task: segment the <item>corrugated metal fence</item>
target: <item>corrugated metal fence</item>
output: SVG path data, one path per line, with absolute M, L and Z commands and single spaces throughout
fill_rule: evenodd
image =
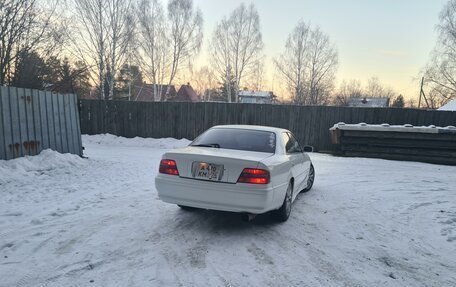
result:
M 266 105 L 250 104 L 202 103 L 140 102 L 88 100 L 80 100 L 81 129 L 83 134 L 96 134 L 107 133 L 131 138 L 136 136 L 158 138 L 168 137 L 193 139 L 202 132 L 215 125 L 226 124 L 248 124 L 272 126 L 289 129 L 294 132 L 302 144 L 314 146 L 317 151 L 334 151 L 336 147 L 330 143 L 329 128 L 338 122 L 353 123 L 365 122 L 372 124 L 388 123 L 393 124 L 431 125 L 443 126 L 456 125 L 456 112 L 429 111 L 410 109 L 378 108 L 359 108 L 320 106 Z
M 77 105 L 77 97 L 73 94 L 56 94 L 49 92 L 11 87 L 0 87 L 0 159 L 10 159 L 27 155 L 35 155 L 44 149 L 51 149 L 63 153 L 70 153 L 82 156 L 82 148 L 79 115 Z

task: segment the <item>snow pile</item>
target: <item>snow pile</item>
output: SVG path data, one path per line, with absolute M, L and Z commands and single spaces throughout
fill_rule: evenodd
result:
M 456 100 L 453 100 L 449 102 L 445 105 L 438 109 L 438 110 L 443 111 L 456 111 Z
M 454 126 L 441 127 L 433 125 L 427 126 L 414 126 L 410 124 L 398 125 L 391 125 L 387 123 L 379 124 L 368 124 L 364 123 L 354 124 L 348 124 L 341 122 L 334 125 L 330 130 L 336 130 L 334 129 L 345 130 L 354 130 L 371 131 L 394 132 L 400 132 L 423 133 L 429 133 L 433 134 L 442 133 L 456 133 L 456 127 Z
M 10 160 L 0 160 L 0 184 L 4 184 L 11 181 L 18 180 L 24 177 L 30 176 L 32 174 L 41 174 L 46 171 L 50 171 L 58 169 L 78 167 L 83 167 L 86 163 L 83 159 L 76 155 L 70 154 L 62 154 L 52 150 L 48 149 L 42 151 L 38 156 L 27 156 Z
M 159 139 L 147 138 L 136 137 L 131 139 L 117 136 L 110 134 L 101 134 L 99 135 L 82 135 L 83 143 L 91 145 L 95 144 L 113 146 L 136 147 L 150 147 L 162 149 L 166 149 L 184 147 L 188 145 L 191 141 L 184 139 L 177 140 L 172 138 L 163 138 Z

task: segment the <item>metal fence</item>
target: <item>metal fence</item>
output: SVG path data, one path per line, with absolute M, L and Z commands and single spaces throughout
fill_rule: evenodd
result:
M 202 103 L 141 102 L 90 100 L 80 100 L 81 129 L 83 134 L 95 134 L 108 133 L 131 138 L 136 136 L 158 138 L 168 137 L 193 139 L 202 132 L 215 125 L 226 124 L 247 124 L 271 126 L 285 128 L 294 132 L 302 144 L 311 145 L 318 151 L 335 151 L 335 146 L 330 143 L 329 128 L 338 122 L 379 124 L 383 123 L 396 124 L 429 125 L 445 126 L 456 125 L 456 112 L 430 111 L 411 109 L 377 108 L 358 108 L 323 106 L 264 105 L 254 104 Z
M 10 159 L 27 155 L 37 155 L 41 150 L 50 149 L 63 153 L 70 153 L 82 156 L 82 147 L 79 116 L 77 106 L 77 97 L 73 94 L 56 94 L 48 92 L 11 87 L 0 87 L 0 159 Z

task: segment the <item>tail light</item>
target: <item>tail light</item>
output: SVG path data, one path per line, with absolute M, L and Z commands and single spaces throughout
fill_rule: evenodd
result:
M 162 159 L 160 163 L 159 172 L 163 174 L 176 175 L 178 176 L 179 174 L 176 163 L 174 160 Z
M 261 169 L 259 169 L 245 168 L 242 172 L 238 180 L 238 182 L 242 183 L 261 184 L 268 184 L 270 181 L 270 175 L 269 171 Z

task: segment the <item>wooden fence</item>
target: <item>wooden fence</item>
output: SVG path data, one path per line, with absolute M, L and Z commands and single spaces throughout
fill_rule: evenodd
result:
M 422 128 L 397 128 L 394 126 L 382 126 L 370 127 L 343 125 L 339 125 L 331 130 L 331 141 L 337 145 L 339 155 L 354 157 L 364 157 L 425 162 L 430 163 L 441 164 L 456 165 L 456 129 Z
M 76 95 L 70 94 L 65 95 L 48 92 L 26 89 L 11 87 L 0 87 L 0 159 L 10 159 L 27 155 L 35 155 L 44 149 L 52 149 L 62 153 L 72 153 L 82 156 L 82 148 L 79 116 L 77 106 L 77 99 Z
M 161 102 L 136 102 L 92 100 L 79 100 L 80 108 L 81 128 L 83 134 L 98 134 L 107 133 L 130 138 L 138 136 L 143 137 L 161 138 L 166 137 L 194 139 L 198 135 L 207 129 L 215 125 L 230 124 L 246 124 L 271 126 L 289 129 L 295 133 L 299 141 L 305 145 L 312 145 L 318 151 L 335 151 L 335 146 L 330 143 L 329 128 L 338 122 L 380 124 L 378 123 L 446 126 L 456 125 L 456 112 L 429 111 L 412 109 L 374 108 L 360 108 L 317 106 L 272 105 L 221 103 L 183 103 Z

